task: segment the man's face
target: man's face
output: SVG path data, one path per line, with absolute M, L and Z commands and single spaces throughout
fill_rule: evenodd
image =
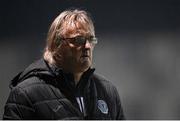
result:
M 83 32 L 75 31 L 71 33 L 66 35 L 63 43 L 63 65 L 64 63 L 63 67 L 69 71 L 75 73 L 81 72 L 85 72 L 92 64 L 92 59 L 93 51 L 95 44 L 91 41 L 92 39 L 92 35 L 88 34 L 85 32 Z

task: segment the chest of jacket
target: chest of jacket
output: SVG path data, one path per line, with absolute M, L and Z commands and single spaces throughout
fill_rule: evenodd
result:
M 82 96 L 84 101 L 84 109 L 86 113 L 81 112 L 80 108 L 76 99 L 75 100 L 75 96 L 71 96 L 67 95 L 69 93 L 64 93 L 58 88 L 51 85 L 45 85 L 44 89 L 40 88 L 36 88 L 36 91 L 34 88 L 35 93 L 32 100 L 33 102 L 33 106 L 36 112 L 35 113 L 36 119 L 112 119 L 111 112 L 110 114 L 112 108 L 113 108 L 109 101 L 108 96 L 101 90 L 97 89 L 97 85 L 95 83 L 91 83 L 89 88 L 88 90 L 84 90 L 84 92 Z

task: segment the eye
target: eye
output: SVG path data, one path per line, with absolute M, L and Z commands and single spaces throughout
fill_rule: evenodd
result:
M 84 44 L 86 40 L 86 38 L 80 36 L 75 38 L 75 43 L 81 45 L 79 44 Z
M 89 39 L 89 43 L 90 42 L 93 44 L 97 44 L 97 38 L 96 37 L 92 37 Z

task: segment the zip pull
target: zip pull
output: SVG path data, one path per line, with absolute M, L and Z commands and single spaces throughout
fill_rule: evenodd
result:
M 82 97 L 76 97 L 77 102 L 79 106 L 80 111 L 82 112 L 84 116 L 86 116 L 86 112 L 84 102 L 84 98 Z

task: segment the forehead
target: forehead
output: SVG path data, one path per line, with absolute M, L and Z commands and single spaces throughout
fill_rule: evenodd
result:
M 77 21 L 66 21 L 68 22 L 64 22 L 62 25 L 63 33 L 62 31 L 62 36 L 65 38 L 69 38 L 77 36 L 93 36 L 93 34 L 94 34 L 92 29 L 89 23 L 85 22 Z

